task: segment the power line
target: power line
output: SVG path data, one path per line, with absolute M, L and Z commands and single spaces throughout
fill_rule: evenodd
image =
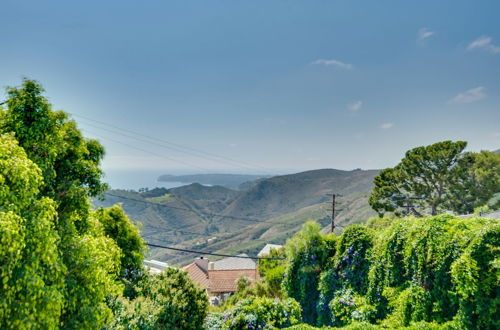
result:
M 224 257 L 230 257 L 246 259 L 267 260 L 283 260 L 286 258 L 278 257 L 260 257 L 242 256 L 225 254 L 206 252 L 202 251 L 198 251 L 187 249 L 171 247 L 154 244 L 148 243 L 146 243 L 146 245 L 152 247 L 165 249 L 177 251 L 203 255 L 208 255 Z
M 201 214 L 203 215 L 214 216 L 224 218 L 228 218 L 245 221 L 254 222 L 257 224 L 261 223 L 274 224 L 289 224 L 289 222 L 271 221 L 273 218 L 266 220 L 261 220 L 245 217 L 241 217 L 219 214 L 215 213 L 197 212 L 191 209 L 174 206 L 161 204 L 156 203 L 127 197 L 113 194 L 105 191 L 105 194 L 114 197 L 132 201 L 139 202 L 146 204 L 154 205 L 155 206 L 182 210 L 191 212 L 197 215 Z M 181 228 L 185 228 L 190 226 L 179 227 Z
M 195 214 L 200 215 L 197 213 L 200 213 L 204 215 L 213 216 L 224 218 L 230 218 L 232 219 L 246 221 L 262 223 L 262 222 L 266 222 L 265 220 L 261 220 L 243 217 L 241 217 L 219 214 L 215 213 L 197 212 L 191 209 L 174 206 L 160 204 L 143 200 L 135 199 L 113 194 L 108 192 L 105 192 L 105 194 L 114 197 L 121 198 L 127 200 L 138 202 L 141 202 L 147 204 L 174 209 L 182 210 L 191 212 Z
M 236 160 L 229 157 L 222 156 L 212 153 L 185 146 L 180 144 L 171 142 L 163 139 L 157 138 L 117 126 L 80 115 L 72 114 L 73 116 L 102 125 L 114 128 L 114 129 L 130 133 L 135 135 L 144 137 L 155 142 L 148 142 L 150 143 L 154 143 L 164 147 L 172 149 L 189 154 L 194 155 L 193 152 L 199 155 L 195 156 L 207 159 L 206 156 L 217 158 L 220 163 L 220 161 L 227 162 L 231 162 L 233 167 L 234 165 L 245 168 L 254 170 L 259 167 L 261 172 L 262 171 L 274 174 L 274 172 L 269 169 L 262 166 L 256 164 L 252 164 L 241 161 Z M 170 147 L 165 146 L 164 144 L 170 145 Z M 158 144 L 159 140 L 163 144 Z M 200 156 L 200 154 L 205 155 L 205 156 Z M 138 138 L 129 136 L 129 137 L 134 138 Z
M 211 161 L 213 161 L 213 160 L 209 158 L 201 157 L 193 153 L 185 152 L 185 151 L 170 147 L 162 144 L 149 141 L 135 137 L 131 135 L 126 134 L 116 131 L 86 123 L 82 123 L 85 125 L 102 130 L 115 134 L 130 138 L 142 142 L 150 144 L 154 144 L 167 149 L 181 152 Z M 211 170 L 199 167 L 199 166 L 183 161 L 179 161 L 177 162 L 181 162 L 186 165 L 187 165 L 206 171 L 210 172 Z M 89 131 L 91 133 L 102 138 L 107 139 L 111 139 L 97 134 Z M 151 152 L 143 149 L 139 149 L 141 150 L 149 153 L 153 153 Z M 164 157 L 158 154 L 155 154 L 157 156 L 162 157 Z M 123 144 L 123 142 L 119 143 Z
M 153 141 L 146 141 L 130 135 L 128 135 L 86 123 L 82 123 L 98 129 L 105 130 L 114 134 L 117 134 L 148 143 L 153 143 L 162 147 L 181 152 L 212 161 L 223 162 L 230 165 L 252 170 L 259 168 L 261 172 L 266 172 L 269 174 L 274 174 L 274 171 L 256 164 L 251 164 L 233 159 L 229 157 L 222 156 L 182 145 L 165 140 L 153 137 L 127 129 L 121 128 L 114 125 L 93 119 L 77 114 L 71 113 L 73 116 L 113 128 L 121 131 L 128 132 L 132 134 L 144 137 Z M 110 138 L 99 136 L 103 138 L 135 149 L 154 154 L 156 156 L 163 157 L 173 161 L 178 162 L 206 171 L 208 170 L 186 162 L 162 156 L 140 148 L 128 145 L 122 142 L 115 141 Z M 0 105 L 7 103 L 7 101 L 0 103 Z M 218 160 L 211 159 L 206 156 L 209 156 Z M 162 142 L 163 144 L 156 142 L 158 141 Z
M 197 235 L 201 237 L 205 237 L 210 235 L 209 234 L 205 234 L 194 232 L 181 230 L 179 229 L 166 228 L 166 229 L 156 227 L 158 228 L 156 229 L 161 229 L 153 234 L 157 234 L 162 233 L 162 235 L 166 232 L 176 232 L 187 235 Z M 152 236 L 150 235 L 144 235 L 147 236 Z
M 105 191 L 105 195 L 106 195 L 122 199 L 146 204 L 155 206 L 181 210 L 190 212 L 195 214 L 199 216 L 200 214 L 204 215 L 221 217 L 222 218 L 228 218 L 232 219 L 245 221 L 252 222 L 256 223 L 256 225 L 261 224 L 289 225 L 291 222 L 283 221 L 271 221 L 272 219 L 265 220 L 261 220 L 243 217 L 239 217 L 214 213 L 197 212 L 191 209 L 174 206 L 161 204 L 156 203 L 127 197 L 113 194 Z M 190 227 L 192 225 L 188 225 L 180 227 L 170 229 L 166 228 L 162 231 L 172 231 L 183 232 L 178 229 Z M 190 232 L 185 232 L 187 233 L 202 236 L 212 235 L 219 234 L 219 235 L 228 233 L 216 233 L 206 234 Z M 336 225 L 342 227 L 344 226 Z
M 171 161 L 175 162 L 201 170 L 205 171 L 209 171 L 210 170 L 189 163 L 184 161 L 173 158 L 159 154 L 155 153 L 151 151 L 134 146 L 120 141 L 115 140 L 111 138 L 100 135 L 93 132 L 89 132 L 92 134 L 96 136 L 113 142 L 119 144 L 126 146 L 126 147 L 135 149 L 143 152 L 148 153 L 157 157 L 164 158 Z M 84 131 L 86 130 L 81 130 Z

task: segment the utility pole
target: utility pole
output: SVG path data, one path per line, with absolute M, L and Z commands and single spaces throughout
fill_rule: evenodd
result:
M 332 194 L 332 214 L 331 231 L 333 234 L 335 227 L 335 221 L 334 223 L 335 215 L 335 203 L 336 195 L 334 194 Z
M 421 214 L 414 209 L 413 201 L 416 200 L 422 200 L 426 197 L 422 196 L 409 196 L 402 194 L 398 194 L 400 195 L 393 195 L 392 198 L 393 200 L 398 201 L 402 200 L 403 201 L 407 203 L 403 205 L 400 206 L 406 209 L 406 214 L 410 216 L 410 211 L 413 211 L 414 214 L 419 217 L 422 216 Z
M 335 211 L 341 211 L 341 209 L 337 209 L 335 208 L 337 203 L 336 198 L 338 197 L 342 197 L 342 195 L 333 193 L 334 194 L 328 194 L 328 196 L 332 196 L 332 200 L 331 221 L 331 232 L 333 233 L 336 227 L 335 222 Z

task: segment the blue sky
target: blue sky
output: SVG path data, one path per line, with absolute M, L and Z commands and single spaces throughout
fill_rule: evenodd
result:
M 246 172 L 285 172 L 319 168 L 381 168 L 395 165 L 409 148 L 448 139 L 469 141 L 469 150 L 500 149 L 500 2 L 496 1 L 214 1 L 4 1 L 2 5 L 0 60 L 0 86 L 19 85 L 23 76 L 39 80 L 43 84 L 54 107 L 73 113 L 87 136 L 99 138 L 108 151 L 104 164 L 106 170 L 157 170 L 191 172 L 223 171 Z M 175 143 L 178 151 L 131 138 L 131 131 Z M 116 129 L 83 118 L 91 118 L 129 131 L 116 134 Z M 199 158 L 197 152 L 184 146 L 208 153 Z

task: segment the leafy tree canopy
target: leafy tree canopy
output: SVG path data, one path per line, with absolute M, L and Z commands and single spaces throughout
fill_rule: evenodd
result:
M 486 151 L 477 154 L 464 152 L 467 143 L 462 141 L 455 142 L 449 141 L 443 141 L 432 145 L 419 147 L 409 150 L 399 164 L 394 167 L 382 170 L 374 180 L 375 186 L 369 200 L 371 207 L 381 215 L 387 212 L 394 212 L 399 214 L 402 207 L 406 207 L 406 211 L 419 216 L 426 213 L 435 214 L 449 210 L 459 213 L 471 213 L 475 207 L 485 204 L 495 192 L 500 191 L 500 156 Z
M 42 180 L 40 169 L 28 159 L 24 150 L 17 145 L 17 141 L 10 135 L 0 135 L 0 297 L 0 328 L 5 329 L 45 328 L 56 328 L 63 310 L 64 302 L 62 290 L 65 268 L 58 253 L 57 244 L 59 237 L 54 227 L 54 221 L 56 217 L 55 203 L 47 197 L 40 198 L 37 196 Z
M 36 81 L 25 79 L 21 87 L 14 87 L 8 88 L 7 108 L 0 117 L 0 131 L 7 133 L 13 132 L 19 144 L 25 151 L 30 159 L 41 169 L 44 180 L 40 190 L 42 195 L 52 198 L 56 202 L 60 221 L 65 230 L 72 230 L 74 223 L 80 232 L 86 230 L 84 218 L 88 216 L 89 208 L 87 197 L 97 196 L 107 189 L 107 185 L 101 182 L 103 174 L 100 168 L 100 163 L 104 155 L 104 148 L 95 140 L 85 139 L 77 127 L 75 122 L 69 119 L 67 114 L 62 111 L 53 111 L 49 102 L 42 94 L 44 90 Z
M 4 328 L 56 328 L 61 326 L 68 329 L 99 328 L 112 321 L 113 314 L 108 302 L 110 298 L 120 295 L 123 289 L 120 278 L 137 271 L 144 248 L 136 230 L 126 216 L 117 207 L 96 212 L 91 211 L 89 198 L 97 196 L 108 187 L 101 182 L 102 172 L 99 166 L 104 154 L 104 149 L 97 141 L 84 138 L 74 122 L 63 111 L 53 111 L 50 104 L 42 94 L 44 90 L 37 82 L 25 79 L 21 87 L 8 88 L 7 109 L 0 111 L 0 213 L 0 254 L 2 261 L 0 272 L 0 319 Z M 125 244 L 122 238 L 130 238 L 130 245 Z
M 121 250 L 120 269 L 120 276 L 126 285 L 128 293 L 133 294 L 133 286 L 143 275 L 143 268 L 142 263 L 146 250 L 144 241 L 140 235 L 139 230 L 130 220 L 118 204 L 108 208 L 99 208 L 93 214 L 102 225 L 104 233 L 107 237 L 113 239 Z

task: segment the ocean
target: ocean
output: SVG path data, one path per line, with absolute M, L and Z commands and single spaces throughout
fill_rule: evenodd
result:
M 137 190 L 141 188 L 147 188 L 151 189 L 157 187 L 172 188 L 186 185 L 189 183 L 173 182 L 158 182 L 157 179 L 161 174 L 175 174 L 167 171 L 151 170 L 105 170 L 105 174 L 103 181 L 109 184 L 112 189 Z

